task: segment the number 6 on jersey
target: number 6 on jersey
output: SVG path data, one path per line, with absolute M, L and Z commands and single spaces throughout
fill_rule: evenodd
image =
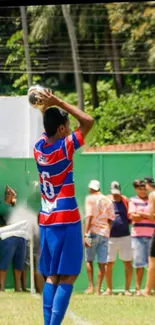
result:
M 50 178 L 50 174 L 47 172 L 42 172 L 41 177 L 42 175 L 43 183 L 43 189 L 45 194 L 48 199 L 52 199 L 55 195 L 54 190 L 54 188 L 52 184 L 46 179 Z

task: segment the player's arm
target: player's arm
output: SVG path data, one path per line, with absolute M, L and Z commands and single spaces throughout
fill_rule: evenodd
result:
M 88 114 L 84 112 L 78 108 L 62 100 L 56 96 L 51 93 L 50 91 L 46 90 L 45 90 L 41 97 L 37 96 L 37 98 L 41 101 L 44 106 L 43 112 L 44 110 L 45 112 L 46 108 L 53 106 L 57 106 L 61 108 L 78 120 L 79 124 L 80 124 L 79 128 L 81 132 L 83 137 L 85 137 L 88 133 L 92 127 L 94 123 L 94 119 Z
M 110 199 L 111 202 L 109 202 L 109 206 L 107 210 L 108 215 L 108 219 L 109 231 L 111 231 L 113 220 L 114 222 L 115 217 L 115 213 L 113 203 Z
M 130 213 L 129 215 L 129 219 L 135 222 L 140 222 L 140 221 L 144 220 L 144 216 L 143 218 L 140 213 Z
M 90 247 L 90 244 L 88 242 L 88 234 L 91 226 L 92 218 L 94 218 L 90 215 L 91 216 L 87 216 L 85 220 L 85 226 L 84 231 L 85 229 L 84 234 L 84 244 L 86 247 Z
M 143 213 L 143 218 L 153 221 L 155 221 L 155 198 L 153 194 L 154 193 L 150 193 L 149 195 L 148 202 L 148 213 Z
M 138 211 L 137 213 L 137 209 L 133 201 L 131 200 L 133 199 L 129 200 L 128 211 L 128 216 L 131 221 L 138 222 L 142 221 L 144 219 Z
M 91 216 L 87 216 L 85 222 L 85 235 L 88 234 L 91 226 L 92 218 L 94 218 L 90 215 Z
M 109 219 L 108 220 L 109 231 L 111 231 L 112 225 L 112 221 L 113 220 Z
M 93 216 L 92 211 L 92 203 L 89 197 L 90 196 L 86 197 L 85 202 L 85 220 L 84 235 L 84 243 L 86 247 L 90 247 L 90 246 L 87 240 L 88 236 L 91 226 Z

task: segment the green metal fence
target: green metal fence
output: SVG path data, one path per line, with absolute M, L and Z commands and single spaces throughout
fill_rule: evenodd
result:
M 108 194 L 111 181 L 118 180 L 121 184 L 123 193 L 129 197 L 133 195 L 134 193 L 132 186 L 132 182 L 136 179 L 155 175 L 155 166 L 154 161 L 155 157 L 153 153 L 93 153 L 82 153 L 78 152 L 75 156 L 74 163 L 76 195 L 82 218 L 84 220 L 84 200 L 88 190 L 88 184 L 91 179 L 98 179 L 101 183 L 101 190 L 106 194 Z M 40 200 L 39 187 L 36 191 L 33 181 L 38 181 L 38 177 L 35 162 L 33 159 L 4 159 L 0 159 L 0 196 L 2 199 L 0 206 L 0 213 L 7 215 L 9 214 L 11 208 L 4 204 L 4 188 L 7 183 L 18 191 L 18 202 L 22 201 L 26 201 L 31 208 L 36 211 L 36 215 L 40 207 Z M 124 287 L 124 271 L 121 261 L 117 260 L 116 264 L 114 268 L 113 286 L 115 290 L 122 290 Z M 76 283 L 75 288 L 76 291 L 83 291 L 88 285 L 84 262 L 82 271 L 80 276 Z M 10 267 L 7 277 L 6 288 L 12 288 L 13 286 L 12 270 Z M 133 277 L 132 288 L 135 288 L 135 280 Z M 95 263 L 95 270 L 97 267 Z M 143 285 L 145 280 L 144 278 Z

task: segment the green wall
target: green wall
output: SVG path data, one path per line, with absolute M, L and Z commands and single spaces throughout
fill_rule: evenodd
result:
M 101 190 L 106 194 L 108 194 L 111 181 L 116 180 L 121 183 L 123 195 L 124 194 L 130 197 L 135 194 L 132 187 L 132 183 L 135 179 L 142 178 L 146 176 L 154 176 L 155 172 L 154 155 L 151 153 L 114 153 L 109 154 L 97 153 L 82 153 L 78 152 L 75 156 L 74 163 L 76 194 L 82 218 L 84 220 L 84 200 L 88 190 L 88 184 L 91 179 L 98 179 L 101 183 Z M 37 214 L 40 207 L 40 200 L 39 187 L 35 190 L 33 182 L 37 180 L 38 182 L 38 177 L 35 163 L 33 159 L 0 159 L 0 197 L 2 201 L 0 205 L 0 213 L 8 215 L 11 208 L 4 204 L 4 190 L 6 183 L 17 190 L 18 194 L 18 202 L 23 201 L 27 202 L 29 207 L 36 211 Z M 124 287 L 124 271 L 121 261 L 117 260 L 114 270 L 113 286 L 115 290 L 122 290 Z M 83 291 L 87 286 L 87 277 L 84 262 L 82 271 L 80 276 L 76 283 L 75 288 L 76 291 Z M 13 286 L 12 270 L 10 269 L 8 273 L 6 288 L 12 288 Z M 134 288 L 134 277 L 133 279 L 132 288 Z M 97 267 L 95 263 L 95 270 Z

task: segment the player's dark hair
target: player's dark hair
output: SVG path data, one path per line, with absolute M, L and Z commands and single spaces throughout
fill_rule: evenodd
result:
M 144 180 L 145 184 L 149 184 L 152 188 L 155 188 L 155 180 L 151 177 L 145 177 Z
M 51 107 L 46 110 L 44 114 L 43 121 L 44 127 L 48 137 L 54 136 L 56 134 L 57 130 L 60 125 L 65 125 L 68 120 L 68 113 L 63 110 L 60 108 L 55 107 Z
M 142 180 L 136 180 L 133 182 L 133 186 L 134 188 L 145 187 L 145 182 Z

